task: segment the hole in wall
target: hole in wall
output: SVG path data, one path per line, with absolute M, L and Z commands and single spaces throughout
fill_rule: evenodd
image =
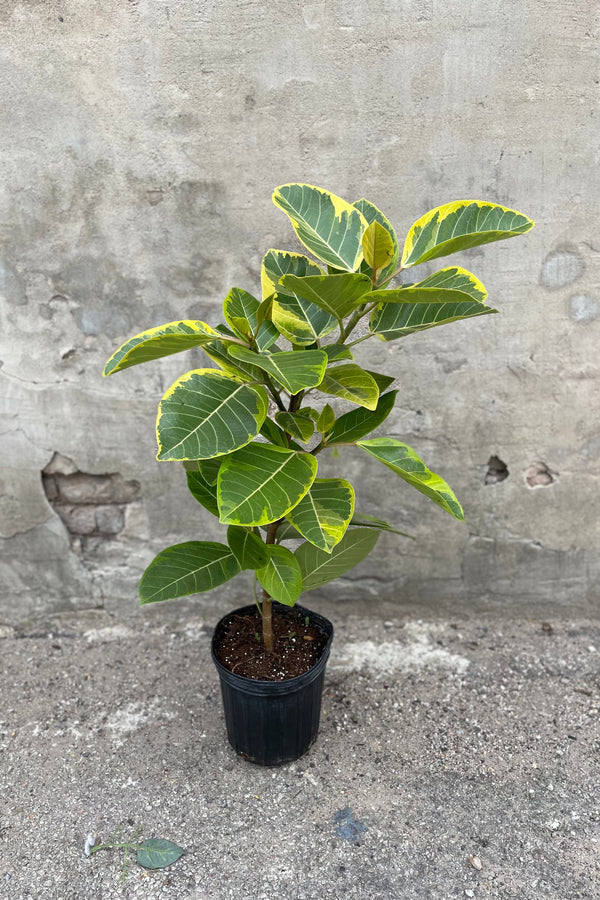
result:
M 140 494 L 140 483 L 133 480 L 127 481 L 118 473 L 96 475 L 81 472 L 72 460 L 55 452 L 52 459 L 42 472 L 42 483 L 48 501 L 64 523 L 70 535 L 76 538 L 95 538 L 110 540 L 122 531 L 125 525 L 125 513 L 127 505 L 138 499 Z
M 488 469 L 484 481 L 486 485 L 495 484 L 505 480 L 509 475 L 509 471 L 506 464 L 496 455 L 492 455 L 488 461 Z
M 543 461 L 538 461 L 527 468 L 525 472 L 525 478 L 526 482 L 530 488 L 542 487 L 546 487 L 554 483 L 558 478 L 558 473 L 551 471 L 547 465 Z

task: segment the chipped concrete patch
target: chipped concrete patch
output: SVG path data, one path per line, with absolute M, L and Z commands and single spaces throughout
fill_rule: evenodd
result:
M 438 628 L 416 622 L 406 624 L 402 633 L 409 641 L 393 641 L 375 642 L 370 640 L 333 644 L 330 667 L 352 671 L 358 671 L 365 667 L 375 674 L 388 674 L 392 671 L 402 671 L 406 672 L 424 669 L 438 669 L 459 674 L 464 673 L 469 665 L 469 660 L 432 644 L 430 637 Z
M 130 702 L 109 715 L 103 723 L 104 728 L 112 732 L 114 742 L 117 747 L 122 746 L 129 735 L 136 732 L 150 721 L 160 718 L 172 719 L 172 714 L 159 709 L 156 701 L 152 700 L 149 704 L 143 704 L 139 702 Z

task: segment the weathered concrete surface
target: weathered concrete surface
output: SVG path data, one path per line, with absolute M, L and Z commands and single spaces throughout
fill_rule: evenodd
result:
M 366 194 L 386 212 L 402 237 L 415 218 L 439 203 L 469 195 L 499 201 L 534 216 L 538 227 L 525 237 L 453 257 L 480 275 L 501 315 L 432 331 L 389 346 L 364 344 L 364 361 L 398 376 L 402 399 L 386 430 L 408 441 L 455 489 L 466 509 L 468 525 L 458 525 L 404 485 L 390 492 L 388 475 L 375 480 L 372 462 L 347 453 L 364 511 L 384 515 L 419 538 L 415 545 L 388 537 L 341 591 L 431 607 L 596 611 L 600 585 L 598 487 L 600 469 L 598 335 L 600 316 L 597 158 L 598 24 L 595 6 L 568 0 L 349 2 L 135 2 L 6 2 L 0 3 L 1 157 L 0 313 L 2 406 L 0 616 L 9 623 L 32 613 L 100 603 L 113 610 L 132 603 L 139 574 L 157 551 L 172 542 L 221 533 L 187 494 L 181 468 L 154 461 L 154 420 L 158 397 L 183 370 L 203 364 L 201 353 L 169 359 L 101 381 L 105 357 L 130 333 L 186 315 L 211 321 L 231 284 L 258 291 L 261 254 L 270 246 L 295 247 L 286 218 L 269 203 L 273 186 L 293 179 L 319 184 L 351 199 Z M 65 511 L 66 524 L 46 498 L 40 476 L 57 452 L 85 475 L 118 475 L 140 483 L 139 499 L 96 520 L 95 512 Z M 485 482 L 492 456 L 507 465 L 508 478 Z M 552 481 L 531 486 L 526 474 L 540 465 L 554 474 Z M 232 585 L 234 599 L 247 600 L 247 586 Z M 68 532 L 69 520 L 88 535 Z
M 33 621 L 0 640 L 3 692 L 0 714 L 0 896 L 3 900 L 143 898 L 265 900 L 351 897 L 363 900 L 451 900 L 597 900 L 600 888 L 600 700 L 598 623 L 460 618 L 438 623 L 334 616 L 336 635 L 327 674 L 320 736 L 310 752 L 297 763 L 275 770 L 257 768 L 237 758 L 225 741 L 217 677 L 209 656 L 209 629 L 200 618 L 175 621 L 140 615 L 117 624 L 102 611 Z M 121 886 L 121 854 L 115 851 L 83 856 L 86 833 L 104 840 L 121 824 L 127 833 L 144 824 L 144 837 L 165 837 L 185 848 L 187 854 L 169 869 L 152 873 L 131 865 Z

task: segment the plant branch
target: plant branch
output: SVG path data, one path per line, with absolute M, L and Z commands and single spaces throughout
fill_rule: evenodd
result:
M 263 588 L 262 601 L 262 626 L 264 647 L 267 652 L 273 652 L 274 646 L 274 642 L 272 626 L 272 600 L 265 588 Z M 282 518 L 268 525 L 265 544 L 270 545 L 275 543 L 276 536 L 278 528 L 284 518 Z

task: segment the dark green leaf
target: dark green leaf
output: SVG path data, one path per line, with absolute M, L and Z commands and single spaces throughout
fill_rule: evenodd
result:
M 330 554 L 308 542 L 301 545 L 295 552 L 302 572 L 303 590 L 308 591 L 319 587 L 328 582 L 337 578 L 361 562 L 373 549 L 379 537 L 379 531 L 371 528 L 347 529 L 343 538 L 333 549 Z
M 236 575 L 240 570 L 238 562 L 229 547 L 220 543 L 191 541 L 175 545 L 162 551 L 145 570 L 138 588 L 141 604 L 161 601 L 196 593 L 208 591 L 224 583 Z
M 246 528 L 234 525 L 229 525 L 227 532 L 227 537 L 228 543 L 242 570 L 249 569 L 256 569 L 264 567 L 267 563 L 268 559 L 268 555 L 265 549 L 266 545 L 259 536 Z
M 383 423 L 393 409 L 396 396 L 399 391 L 393 391 L 382 395 L 379 399 L 376 409 L 371 411 L 364 408 L 353 409 L 338 418 L 327 436 L 328 445 L 343 443 L 353 443 L 371 433 L 376 428 Z

